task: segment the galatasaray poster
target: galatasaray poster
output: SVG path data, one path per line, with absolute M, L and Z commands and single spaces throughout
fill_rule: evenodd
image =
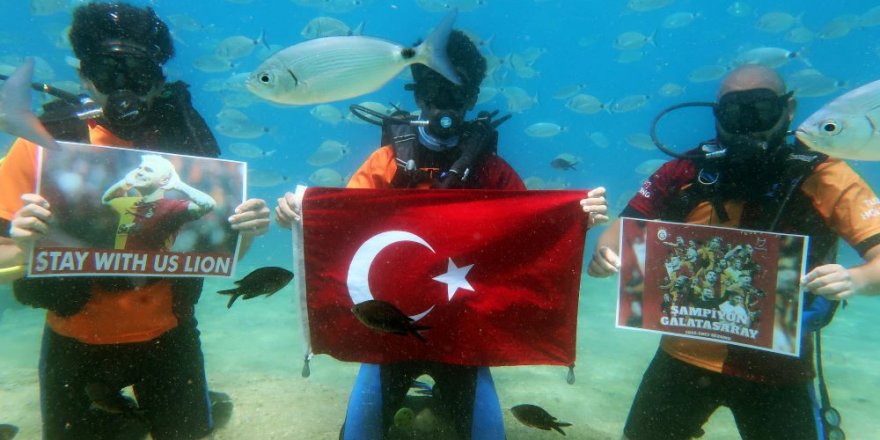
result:
M 732 344 L 798 357 L 800 351 L 801 291 L 800 280 L 805 271 L 808 237 L 696 225 L 623 218 L 621 226 L 621 269 L 617 321 L 618 327 L 660 332 L 666 334 Z
M 195 276 L 229 277 L 233 274 L 239 241 L 237 233 L 230 228 L 227 219 L 245 198 L 246 163 L 139 150 L 60 142 L 61 150 L 40 149 L 37 192 L 47 199 L 51 207 L 52 221 L 48 234 L 34 245 L 30 258 L 28 276 L 68 276 L 87 275 L 188 277 Z

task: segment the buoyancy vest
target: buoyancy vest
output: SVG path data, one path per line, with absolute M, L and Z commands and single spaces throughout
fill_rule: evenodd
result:
M 151 107 L 150 116 L 138 129 L 125 134 L 135 145 L 145 150 L 209 157 L 219 157 L 220 150 L 215 138 L 204 120 L 192 105 L 188 85 L 180 80 L 166 85 Z M 136 286 L 131 277 L 54 277 L 50 278 L 23 278 L 15 281 L 13 287 L 16 298 L 24 304 L 47 309 L 63 317 L 75 315 L 88 303 L 94 286 L 98 285 L 108 291 L 128 291 Z M 74 142 L 90 142 L 87 122 L 79 119 L 72 104 L 58 100 L 46 104 L 40 119 L 52 135 L 59 140 Z M 173 310 L 179 320 L 191 319 L 202 288 L 204 278 L 176 278 L 172 280 Z M 157 282 L 157 278 L 146 282 Z
M 808 270 L 821 265 L 835 262 L 837 257 L 838 237 L 825 223 L 808 198 L 800 190 L 801 185 L 817 166 L 828 159 L 828 155 L 808 150 L 800 145 L 786 146 L 787 154 L 782 155 L 779 180 L 765 190 L 758 188 L 745 188 L 749 194 L 743 194 L 743 188 L 738 189 L 739 194 L 733 194 L 716 184 L 707 182 L 699 172 L 693 181 L 681 188 L 676 199 L 661 214 L 661 220 L 681 222 L 701 203 L 710 202 L 715 212 L 723 222 L 729 220 L 723 202 L 732 197 L 741 197 L 746 201 L 740 227 L 763 231 L 801 234 L 810 236 L 807 260 Z M 840 302 L 828 300 L 824 297 L 806 293 L 803 320 L 804 336 L 829 324 Z
M 382 122 L 381 145 L 390 145 L 394 151 L 398 170 L 392 179 L 391 186 L 395 188 L 413 188 L 418 183 L 427 179 L 437 179 L 443 171 L 442 165 L 428 159 L 427 155 L 457 157 L 460 153 L 456 147 L 445 153 L 438 153 L 419 147 L 419 131 L 417 126 L 407 123 L 401 123 L 400 120 L 416 120 L 415 116 L 403 110 L 397 110 Z M 495 143 L 490 146 L 492 155 L 497 152 L 497 137 L 494 137 Z M 472 186 L 478 182 L 472 182 Z

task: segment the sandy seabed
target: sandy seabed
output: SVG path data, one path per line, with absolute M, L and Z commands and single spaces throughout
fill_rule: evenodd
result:
M 294 439 L 337 440 L 350 390 L 358 367 L 321 355 L 312 360 L 310 378 L 301 377 L 304 343 L 292 286 L 271 297 L 236 303 L 232 309 L 225 308 L 226 298 L 212 293 L 230 283 L 216 280 L 208 281 L 198 311 L 210 387 L 230 394 L 235 404 L 234 414 L 226 427 L 215 434 L 214 439 Z M 614 324 L 616 282 L 586 278 L 582 287 L 579 320 L 578 354 L 575 385 L 565 383 L 566 367 L 508 367 L 492 369 L 503 409 L 524 403 L 538 404 L 562 421 L 571 422 L 565 438 L 579 440 L 618 440 L 636 387 L 657 346 L 658 335 L 615 329 Z M 842 310 L 823 335 L 824 360 L 833 403 L 841 412 L 848 439 L 877 439 L 876 411 L 880 402 L 880 336 L 876 317 L 880 312 L 880 298 L 859 298 Z M 17 440 L 40 439 L 39 390 L 37 379 L 37 364 L 44 312 L 22 308 L 7 310 L 0 319 L 0 423 L 11 423 L 21 427 Z M 722 407 L 705 427 L 705 439 L 739 439 L 730 413 Z M 505 424 L 509 440 L 562 438 L 558 433 L 524 427 L 505 410 Z

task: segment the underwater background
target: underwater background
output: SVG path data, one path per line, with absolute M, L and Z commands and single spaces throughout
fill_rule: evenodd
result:
M 415 44 L 455 6 L 460 11 L 455 27 L 466 31 L 476 40 L 491 66 L 476 111 L 497 109 L 514 117 L 500 127 L 499 152 L 534 189 L 607 187 L 612 212 L 618 213 L 642 182 L 667 157 L 645 140 L 653 118 L 666 107 L 686 101 L 713 101 L 720 77 L 738 63 L 751 62 L 755 53 L 777 54 L 757 61 L 778 67 L 798 98 L 797 124 L 835 96 L 880 77 L 880 1 L 828 1 L 568 0 L 154 0 L 129 3 L 152 6 L 173 31 L 177 54 L 165 67 L 169 79 L 189 82 L 195 105 L 215 131 L 225 158 L 249 162 L 248 197 L 264 198 L 270 203 L 297 185 L 339 186 L 379 144 L 379 128 L 346 117 L 348 105 L 367 101 L 415 110 L 411 93 L 404 90 L 409 70 L 372 94 L 326 106 L 287 107 L 266 103 L 243 89 L 244 77 L 272 52 L 328 30 L 309 25 L 317 16 L 340 19 L 349 30 L 407 45 Z M 236 407 L 228 425 L 214 436 L 218 439 L 337 439 L 357 366 L 320 355 L 313 360 L 311 378 L 300 377 L 304 348 L 294 282 L 276 295 L 225 308 L 227 298 L 213 293 L 230 285 L 232 280 L 208 279 L 198 309 L 210 388 L 230 394 Z M 523 403 L 539 404 L 559 419 L 574 424 L 565 430 L 571 439 L 618 439 L 641 375 L 657 348 L 657 335 L 615 329 L 616 278 L 600 280 L 583 276 L 580 301 L 576 383 L 567 385 L 565 367 L 509 367 L 492 369 L 503 409 Z M 823 334 L 826 376 L 834 406 L 843 414 L 842 426 L 850 439 L 878 439 L 880 396 L 880 298 L 858 297 L 849 302 Z M 27 56 L 38 57 L 35 79 L 77 92 L 71 51 L 64 36 L 77 0 L 0 0 L 0 73 L 8 74 Z M 40 439 L 37 363 L 44 312 L 16 305 L 7 286 L 0 286 L 0 422 L 20 426 L 20 439 Z M 682 151 L 714 136 L 711 113 L 706 109 L 676 111 L 657 128 L 664 142 Z M 274 226 L 238 264 L 238 277 L 269 264 L 291 268 L 290 233 Z M 707 439 L 739 439 L 730 413 L 722 407 L 705 428 Z M 509 440 L 555 438 L 560 434 L 526 428 L 504 411 Z M 876 190 L 880 190 L 880 165 L 869 162 L 850 163 Z M 577 161 L 573 170 L 561 170 L 549 164 L 562 153 Z M 859 257 L 844 242 L 840 261 L 845 265 L 857 264 Z M 588 232 L 587 256 L 603 228 Z M 556 124 L 548 131 L 528 127 L 541 122 Z M 13 139 L 0 134 L 0 154 Z M 36 108 L 46 98 L 35 95 Z

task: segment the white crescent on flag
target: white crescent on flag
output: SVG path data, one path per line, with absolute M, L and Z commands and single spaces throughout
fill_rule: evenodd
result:
M 347 283 L 349 294 L 354 304 L 374 299 L 369 284 L 369 276 L 371 265 L 378 254 L 390 245 L 401 242 L 411 242 L 419 244 L 429 249 L 432 253 L 436 253 L 429 243 L 417 235 L 404 231 L 386 231 L 373 236 L 362 244 L 355 253 L 348 270 Z M 449 300 L 453 297 L 455 291 L 459 288 L 474 291 L 473 287 L 468 283 L 465 277 L 473 265 L 469 265 L 461 268 L 457 267 L 450 258 L 448 262 L 448 269 L 447 273 L 434 277 L 434 280 L 447 284 L 447 289 Z M 433 305 L 424 312 L 411 316 L 412 320 L 417 321 L 427 315 L 435 307 Z
M 358 249 L 353 258 L 348 270 L 347 283 L 349 294 L 354 304 L 374 299 L 369 286 L 369 273 L 373 261 L 380 252 L 390 245 L 400 242 L 413 242 L 423 246 L 435 253 L 434 249 L 422 238 L 414 234 L 404 231 L 387 231 L 378 234 L 365 241 Z M 428 310 L 410 317 L 416 321 L 424 317 L 434 308 L 433 304 Z

